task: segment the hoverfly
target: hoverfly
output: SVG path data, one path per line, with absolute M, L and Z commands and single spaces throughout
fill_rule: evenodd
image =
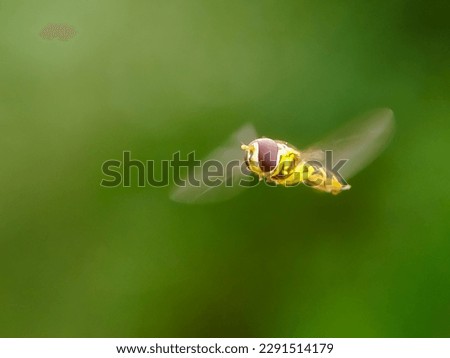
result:
M 336 195 L 351 188 L 346 181 L 366 166 L 377 157 L 386 146 L 392 136 L 394 127 L 394 119 L 392 110 L 384 108 L 373 111 L 347 124 L 322 140 L 304 150 L 300 150 L 287 142 L 258 136 L 253 126 L 249 124 L 244 125 L 231 136 L 229 140 L 209 155 L 202 163 L 209 162 L 222 163 L 224 170 L 217 175 L 221 185 L 206 185 L 204 180 L 200 180 L 198 185 L 187 184 L 182 187 L 177 187 L 172 193 L 171 198 L 175 201 L 191 203 L 200 202 L 214 202 L 226 200 L 240 192 L 245 186 L 241 185 L 243 178 L 252 175 L 271 184 L 286 186 L 294 186 L 300 184 L 304 184 L 318 190 Z M 199 179 L 206 177 L 204 167 L 197 167 L 190 173 L 192 177 Z M 338 172 L 327 160 L 331 157 L 326 154 L 331 152 L 333 163 L 344 161 L 345 163 Z M 228 163 L 234 163 L 231 167 Z

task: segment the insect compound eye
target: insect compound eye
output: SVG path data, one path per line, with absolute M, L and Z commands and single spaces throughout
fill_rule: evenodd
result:
M 273 140 L 267 138 L 257 139 L 258 146 L 259 152 L 258 150 L 258 155 L 259 165 L 261 170 L 266 173 L 272 171 L 276 167 L 278 160 L 278 147 L 277 143 Z

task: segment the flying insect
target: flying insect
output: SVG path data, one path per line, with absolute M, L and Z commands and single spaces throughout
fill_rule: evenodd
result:
M 185 186 L 176 187 L 171 195 L 172 200 L 189 203 L 214 202 L 226 200 L 236 195 L 245 188 L 249 177 L 253 176 L 272 185 L 289 186 L 305 185 L 321 191 L 336 195 L 351 188 L 347 181 L 371 162 L 381 153 L 391 139 L 394 129 L 394 118 L 392 110 L 385 108 L 376 110 L 348 123 L 328 136 L 304 150 L 300 150 L 287 142 L 258 136 L 256 131 L 251 124 L 244 125 L 231 136 L 228 141 L 207 156 L 203 163 L 212 162 L 222 164 L 222 171 L 216 175 L 214 185 L 205 177 L 209 174 L 204 166 L 194 167 L 189 176 L 198 180 L 187 182 Z

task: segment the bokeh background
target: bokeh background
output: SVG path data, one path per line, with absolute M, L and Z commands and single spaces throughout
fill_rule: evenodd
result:
M 448 337 L 450 333 L 450 242 L 448 165 L 450 74 L 448 1 L 121 1 L 3 1 L 0 6 L 0 337 L 205 337 L 216 336 L 251 337 Z M 194 207 L 169 201 L 170 188 L 137 188 L 135 178 L 133 188 L 100 188 L 102 162 L 108 159 L 120 159 L 125 149 L 138 159 L 168 160 L 174 151 L 208 153 L 244 122 L 252 122 L 263 135 L 287 140 L 302 148 L 354 116 L 383 105 L 393 109 L 398 123 L 395 139 L 381 157 L 351 181 L 352 190 L 334 198 L 303 187 L 287 189 L 258 186 L 225 203 Z M 66 23 L 78 32 L 68 41 L 43 39 L 38 33 L 49 23 Z

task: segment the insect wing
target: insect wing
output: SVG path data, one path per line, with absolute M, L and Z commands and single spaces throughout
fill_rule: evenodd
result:
M 384 108 L 368 113 L 342 127 L 321 141 L 313 145 L 308 149 L 302 152 L 302 156 L 303 160 L 320 162 L 322 165 L 326 165 L 326 151 L 332 151 L 332 163 L 327 163 L 329 168 L 340 160 L 348 160 L 345 164 L 339 171 L 340 175 L 345 179 L 350 178 L 369 164 L 384 150 L 392 137 L 394 130 L 394 118 L 392 110 Z
M 244 154 L 241 148 L 242 144 L 248 143 L 258 137 L 255 128 L 250 124 L 246 124 L 232 134 L 226 142 L 211 153 L 202 161 L 202 166 L 193 168 L 190 172 L 189 176 L 199 182 L 194 184 L 194 180 L 187 181 L 185 186 L 175 188 L 171 194 L 172 201 L 187 203 L 203 203 L 224 201 L 229 199 L 240 193 L 244 187 L 239 185 L 240 180 L 251 173 L 246 168 L 243 158 Z M 219 180 L 220 185 L 205 184 L 206 171 L 204 169 L 203 164 L 209 162 L 222 164 L 223 171 L 209 180 L 214 181 Z

